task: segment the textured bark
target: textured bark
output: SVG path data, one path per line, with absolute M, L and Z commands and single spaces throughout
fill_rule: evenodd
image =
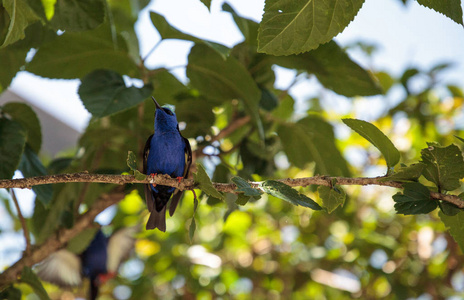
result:
M 157 175 L 152 179 L 151 177 L 141 180 L 136 179 L 134 175 L 118 175 L 90 174 L 86 172 L 80 173 L 62 174 L 24 178 L 20 179 L 0 180 L 0 188 L 30 188 L 36 185 L 59 183 L 86 182 L 107 183 L 119 184 L 120 185 L 131 183 L 152 183 L 175 187 L 181 190 L 190 190 L 196 187 L 195 182 L 190 179 L 184 179 L 180 181 L 167 175 Z M 378 177 L 370 178 L 364 177 L 352 178 L 340 177 L 317 176 L 313 177 L 280 179 L 278 180 L 292 187 L 303 187 L 311 185 L 320 185 L 331 186 L 333 181 L 340 185 L 358 185 L 362 186 L 369 185 L 375 185 L 392 187 L 402 189 L 402 183 L 394 181 L 385 181 L 385 177 Z M 451 195 L 434 192 L 430 193 L 432 199 L 441 200 L 452 203 L 460 208 L 464 208 L 464 201 L 455 195 Z M 221 192 L 225 192 L 234 193 L 236 188 L 235 184 L 213 183 L 214 187 Z M 260 188 L 260 182 L 249 182 L 255 188 Z

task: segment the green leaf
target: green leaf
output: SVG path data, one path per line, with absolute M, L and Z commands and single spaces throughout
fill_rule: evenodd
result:
M 266 193 L 273 196 L 289 202 L 294 205 L 299 205 L 310 208 L 314 210 L 321 210 L 322 208 L 314 201 L 308 197 L 287 185 L 281 182 L 272 180 L 268 180 L 262 183 L 262 187 Z
M 237 195 L 237 200 L 236 198 L 235 204 L 242 206 L 246 205 L 250 199 L 250 196 L 248 196 L 244 194 L 241 193 Z
M 319 186 L 317 190 L 322 200 L 323 207 L 325 207 L 329 213 L 333 212 L 338 206 L 343 206 L 344 203 L 346 198 L 346 194 L 342 188 L 338 186 L 333 187 L 333 188 L 326 186 Z
M 39 153 L 41 146 L 42 140 L 41 125 L 39 120 L 36 114 L 32 108 L 28 105 L 23 103 L 13 102 L 8 102 L 0 109 L 5 113 L 9 115 L 12 119 L 20 124 L 27 132 L 27 143 L 35 153 Z
M 0 91 L 2 87 L 5 89 L 9 86 L 12 80 L 20 69 L 25 63 L 26 56 L 29 50 L 30 49 L 24 49 L 18 48 L 12 45 L 0 49 L 0 59 L 1 63 L 0 76 Z
M 81 232 L 67 243 L 66 249 L 71 252 L 77 254 L 81 254 L 88 246 L 92 241 L 99 229 L 98 227 L 94 227 L 92 228 L 88 228 Z
M 249 183 L 249 182 L 242 178 L 238 176 L 235 176 L 230 179 L 234 182 L 237 187 L 236 192 L 241 193 L 246 196 L 257 197 L 259 197 L 254 199 L 259 199 L 262 193 L 261 191 L 252 187 Z
M 55 37 L 56 33 L 50 29 L 42 26 L 41 22 L 36 22 L 26 28 L 25 33 L 25 38 L 12 44 L 0 49 L 0 59 L 1 63 L 0 74 L 0 86 L 7 88 L 13 79 L 26 63 L 26 57 L 31 48 L 39 48 L 43 41 Z M 39 3 L 41 6 L 40 2 L 33 2 L 34 0 L 30 0 L 29 3 Z M 1 18 L 1 12 L 0 14 L 0 20 Z
M 193 241 L 194 235 L 196 228 L 196 224 L 195 219 L 196 218 L 192 217 L 191 223 L 189 227 L 189 235 L 190 243 L 194 242 Z
M 456 138 L 460 140 L 460 141 L 464 143 L 464 139 L 460 137 L 455 135 Z
M 286 55 L 302 53 L 316 48 L 320 45 L 328 42 L 333 39 L 336 35 L 342 32 L 345 28 L 354 18 L 365 1 L 363 0 L 269 0 L 265 2 L 264 14 L 260 25 L 258 39 L 259 44 L 258 51 L 274 55 Z
M 464 162 L 462 154 L 460 150 L 456 145 L 452 144 L 446 147 L 443 147 L 435 143 L 427 143 L 428 147 L 421 150 L 421 155 L 422 161 L 426 166 L 423 172 L 424 177 L 428 180 L 436 184 L 440 191 L 445 190 L 450 191 L 459 188 L 460 184 L 459 180 L 464 177 Z
M 450 233 L 453 238 L 458 244 L 462 252 L 463 250 L 464 253 L 464 212 L 461 212 L 456 215 L 452 216 L 445 215 L 444 213 L 440 211 L 439 216 L 442 221 L 449 230 Z
M 403 184 L 403 194 L 398 193 L 393 196 L 393 200 L 396 202 L 394 206 L 398 214 L 410 215 L 413 214 L 425 214 L 430 212 L 437 208 L 437 201 L 430 199 L 430 192 L 428 188 L 421 184 L 416 182 L 408 182 Z
M 258 34 L 259 24 L 249 19 L 242 17 L 236 13 L 232 7 L 226 2 L 222 6 L 222 10 L 231 13 L 235 23 L 243 35 L 247 43 L 254 46 L 257 46 L 257 40 Z
M 354 119 L 343 119 L 342 121 L 353 130 L 355 131 L 367 140 L 379 150 L 385 158 L 388 168 L 392 168 L 399 162 L 400 158 L 400 154 L 399 152 L 387 136 L 380 131 L 377 127 L 370 123 L 365 121 Z
M 197 98 L 190 98 L 181 100 L 177 103 L 175 112 L 178 120 L 181 120 L 186 123 L 186 128 L 182 130 L 182 135 L 187 138 L 190 137 L 195 138 L 199 136 L 203 136 L 211 132 L 211 127 L 213 126 L 216 119 L 213 110 L 215 104 L 210 101 L 208 101 L 202 97 Z
M 273 116 L 283 120 L 287 120 L 291 119 L 292 115 L 293 115 L 295 102 L 293 98 L 289 95 L 287 94 L 282 100 L 281 98 L 279 105 L 272 112 Z
M 8 27 L 6 35 L 4 39 L 0 41 L 0 49 L 8 45 L 25 38 L 25 31 L 28 26 L 36 21 L 41 20 L 30 6 L 29 6 L 27 1 L 21 0 L 8 0 L 3 2 L 3 7 L 8 15 L 7 19 Z
M 141 88 L 138 88 L 134 86 L 127 87 L 121 75 L 113 71 L 107 70 L 96 70 L 83 78 L 78 90 L 78 93 L 86 109 L 95 117 L 99 118 L 113 114 L 132 107 L 144 101 L 152 93 L 152 87 L 146 85 Z
M 211 181 L 204 168 L 201 164 L 197 164 L 197 173 L 193 173 L 193 177 L 195 182 L 198 186 L 198 188 L 208 195 L 222 200 L 225 201 L 224 195 L 215 189 Z
M 261 98 L 259 104 L 259 106 L 266 110 L 267 111 L 271 111 L 275 109 L 279 104 L 279 100 L 275 94 L 267 89 L 268 88 L 261 88 Z
M 463 14 L 460 0 L 445 0 L 447 1 L 439 0 L 417 0 L 417 2 L 423 6 L 427 7 L 436 11 L 446 16 L 455 22 L 460 25 L 464 25 L 463 22 Z
M 340 48 L 336 42 L 332 41 L 323 45 L 317 49 L 303 54 L 277 57 L 273 57 L 273 61 L 280 66 L 287 68 L 305 71 L 310 74 L 314 74 L 322 85 L 341 95 L 351 97 L 360 95 L 365 96 L 374 95 L 382 93 L 382 88 L 372 74 L 364 69 L 355 62 Z
M 56 29 L 68 31 L 80 31 L 93 29 L 103 23 L 105 16 L 105 2 L 102 0 L 56 0 L 55 9 L 53 17 L 49 23 Z
M 130 168 L 134 175 L 137 180 L 144 180 L 146 177 L 146 175 L 141 173 L 142 172 L 138 171 L 137 165 L 136 158 L 135 154 L 131 151 L 128 151 L 128 156 L 126 162 L 127 162 L 127 166 Z
M 21 290 L 17 289 L 12 285 L 8 287 L 0 292 L 0 299 L 17 300 L 21 300 L 21 296 L 22 296 Z
M 461 212 L 463 210 L 453 204 L 450 203 L 445 201 L 439 201 L 439 207 L 442 213 L 448 216 L 453 216 Z M 462 199 L 463 197 L 463 192 L 462 194 L 458 196 Z
M 308 163 L 315 162 L 315 174 L 338 176 L 351 176 L 345 160 L 335 145 L 335 139 L 332 126 L 317 116 L 309 116 L 295 123 L 284 123 L 279 126 L 277 130 L 283 149 L 289 161 L 294 165 L 301 169 L 305 168 Z
M 15 170 L 17 170 L 26 142 L 26 136 L 27 134 L 23 127 L 18 123 L 4 118 L 0 118 L 0 179 L 10 179 L 13 177 Z
M 229 57 L 225 60 L 216 53 L 207 47 L 202 45 L 195 45 L 191 50 L 188 59 L 187 71 L 186 71 L 192 85 L 200 90 L 201 93 L 210 98 L 225 101 L 236 99 L 241 99 L 250 115 L 255 122 L 261 137 L 265 137 L 259 114 L 259 103 L 261 96 L 261 92 L 253 79 L 244 66 L 237 61 L 234 57 Z
M 229 54 L 231 49 L 223 45 L 213 42 L 201 39 L 182 32 L 170 25 L 163 16 L 156 13 L 152 11 L 150 13 L 150 17 L 153 24 L 159 33 L 162 39 L 179 39 L 184 40 L 191 41 L 197 44 L 202 44 L 207 46 L 218 54 L 223 58 L 221 59 L 226 59 Z
M 82 185 L 78 184 L 66 185 L 54 185 L 53 199 L 47 210 L 43 206 L 34 211 L 34 224 L 39 228 L 36 228 L 37 232 L 35 235 L 37 244 L 40 244 L 46 240 L 58 227 L 65 222 L 62 221 L 73 222 L 72 216 L 66 215 L 67 220 L 63 220 L 63 216 L 69 212 L 73 206 L 73 202 L 77 200 L 77 198 L 81 191 Z
M 78 32 L 67 32 L 50 41 L 43 43 L 35 55 L 30 63 L 26 66 L 26 70 L 42 77 L 66 79 L 80 78 L 97 69 L 109 69 L 125 75 L 136 77 L 138 74 L 138 70 L 137 66 L 128 53 L 127 47 L 122 37 L 117 35 L 114 42 L 110 30 L 107 26 L 99 26 L 98 28 L 90 31 Z
M 47 175 L 47 171 L 40 160 L 35 152 L 26 144 L 20 163 L 18 167 L 26 178 L 30 177 Z M 44 206 L 48 206 L 52 200 L 53 194 L 53 188 L 51 184 L 47 184 L 43 185 L 37 185 L 32 187 L 38 198 Z
M 172 74 L 164 68 L 153 70 L 153 74 L 150 78 L 151 82 L 153 85 L 153 95 L 155 99 L 162 99 L 166 103 L 177 105 L 177 100 L 176 96 L 180 94 L 187 94 L 189 91 L 187 87 L 181 82 Z
M 212 0 L 200 0 L 208 9 L 209 11 L 211 8 L 211 4 Z
M 411 165 L 407 167 L 402 167 L 396 172 L 389 176 L 384 177 L 379 179 L 381 182 L 386 181 L 393 181 L 404 182 L 417 181 L 420 176 L 422 175 L 422 171 L 424 170 L 425 166 L 425 164 L 421 163 L 417 163 Z
M 25 266 L 22 271 L 20 276 L 20 281 L 29 285 L 34 291 L 37 296 L 42 300 L 50 300 L 49 296 L 48 295 L 41 282 L 37 276 L 32 270 L 32 269 L 26 266 Z

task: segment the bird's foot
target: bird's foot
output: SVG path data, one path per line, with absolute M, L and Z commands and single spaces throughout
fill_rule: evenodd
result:
M 151 173 L 149 176 L 153 177 L 151 178 L 154 179 L 154 177 L 158 174 L 156 173 Z M 154 183 L 151 185 L 154 187 L 156 187 L 156 184 Z
M 180 183 L 183 178 L 184 177 L 177 177 L 178 183 Z

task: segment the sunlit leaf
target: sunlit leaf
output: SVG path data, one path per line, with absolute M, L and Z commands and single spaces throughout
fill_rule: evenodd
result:
M 415 182 L 408 182 L 403 184 L 404 189 L 402 194 L 398 193 L 393 196 L 393 200 L 395 201 L 395 208 L 398 214 L 410 215 L 411 214 L 425 214 L 430 212 L 437 208 L 438 202 L 430 198 L 430 192 L 428 188 L 419 183 Z
M 427 143 L 428 147 L 421 150 L 421 155 L 422 161 L 426 166 L 423 172 L 424 177 L 436 184 L 439 189 L 450 191 L 459 188 L 460 184 L 459 180 L 464 177 L 464 162 L 462 153 L 456 145 L 452 144 L 446 147 L 441 146 L 435 143 Z
M 25 38 L 25 31 L 28 26 L 34 22 L 40 20 L 40 19 L 31 7 L 29 6 L 28 1 L 20 0 L 11 0 L 7 1 L 3 1 L 3 6 L 4 10 L 0 10 L 0 13 L 4 14 L 4 17 L 0 17 L 0 20 L 5 18 L 8 22 L 6 35 L 4 38 L 0 35 L 0 48 L 2 48 L 17 41 Z
M 365 121 L 353 119 L 343 119 L 344 123 L 363 137 L 367 140 L 373 145 L 381 152 L 384 157 L 389 168 L 393 167 L 399 162 L 400 156 L 399 152 L 387 136 L 371 123 Z
M 274 55 L 283 55 L 296 54 L 314 49 L 320 45 L 328 42 L 345 29 L 345 27 L 354 19 L 365 0 L 330 0 L 326 1 L 320 0 L 269 0 L 265 2 L 264 14 L 259 29 L 259 46 L 258 51 Z
M 225 200 L 224 195 L 217 191 L 214 187 L 209 177 L 204 168 L 201 164 L 197 164 L 197 173 L 193 173 L 194 180 L 198 187 L 200 189 L 205 193 L 210 196 L 220 199 L 224 201 Z
M 315 201 L 287 185 L 281 182 L 272 180 L 267 180 L 262 184 L 262 188 L 263 188 L 265 192 L 273 196 L 291 203 L 294 205 L 299 205 L 310 208 L 314 210 L 320 210 L 322 209 Z

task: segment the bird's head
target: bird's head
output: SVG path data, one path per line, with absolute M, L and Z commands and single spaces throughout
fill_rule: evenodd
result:
M 175 113 L 174 113 L 173 109 L 163 106 L 163 107 L 158 104 L 156 100 L 155 100 L 153 96 L 152 98 L 156 106 L 155 117 L 155 128 L 163 129 L 167 130 L 168 129 L 176 129 L 178 124 Z

